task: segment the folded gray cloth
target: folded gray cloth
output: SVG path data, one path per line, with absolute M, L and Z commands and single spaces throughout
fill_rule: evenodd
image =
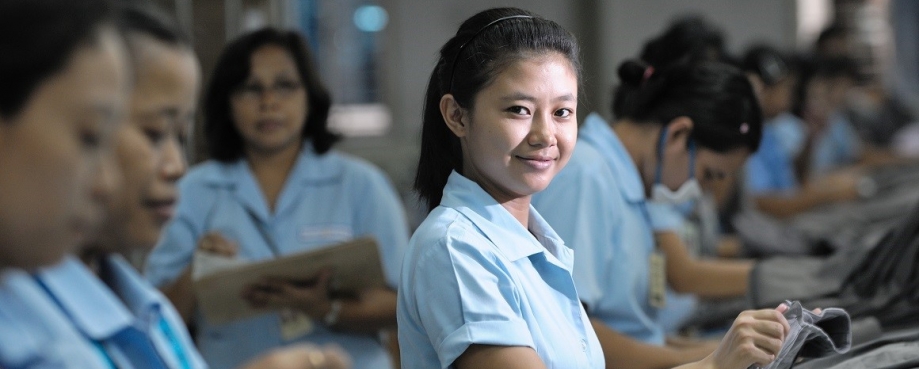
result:
M 761 369 L 787 369 L 792 367 L 798 358 L 808 358 L 821 357 L 836 353 L 845 353 L 851 348 L 851 342 L 850 317 L 846 311 L 838 308 L 825 308 L 820 314 L 816 314 L 806 309 L 797 301 L 787 301 L 788 309 L 784 314 L 791 328 L 776 359 Z
M 885 332 L 881 337 L 865 343 L 854 346 L 849 352 L 806 361 L 795 366 L 795 369 L 899 369 L 919 367 L 919 328 L 892 332 Z

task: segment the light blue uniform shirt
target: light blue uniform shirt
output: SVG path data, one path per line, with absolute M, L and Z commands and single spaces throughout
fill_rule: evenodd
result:
M 601 347 L 579 300 L 571 273 L 573 253 L 531 206 L 528 230 L 477 184 L 453 171 L 448 180 L 440 206 L 432 211 L 413 236 L 403 265 L 397 312 L 402 365 L 406 369 L 448 368 L 472 344 L 507 346 L 524 346 L 533 348 L 548 368 L 604 368 L 604 362 Z
M 176 217 L 170 222 L 158 244 L 148 259 L 145 272 L 154 285 L 163 286 L 173 282 L 190 264 L 199 239 L 209 232 L 218 232 L 239 245 L 238 258 L 256 261 L 316 248 L 362 236 L 373 236 L 379 243 L 384 272 L 390 285 L 396 287 L 402 253 L 407 244 L 408 228 L 401 202 L 382 172 L 366 163 L 335 152 L 318 155 L 306 143 L 279 196 L 274 213 L 270 212 L 263 194 L 247 163 L 241 160 L 228 164 L 212 161 L 196 166 L 179 182 L 180 196 Z M 331 331 L 319 324 L 307 335 L 287 341 L 282 338 L 277 312 L 222 325 L 211 325 L 199 313 L 197 341 L 202 354 L 213 369 L 222 369 L 235 367 L 267 350 L 298 341 L 307 341 L 321 344 L 336 343 L 352 357 L 355 368 L 391 368 L 391 359 L 374 334 L 351 334 Z
M 804 147 L 807 136 L 807 129 L 804 122 L 795 115 L 789 112 L 784 112 L 771 119 L 764 126 L 772 125 L 775 134 L 778 138 L 779 143 L 788 158 L 797 158 Z
M 746 185 L 752 194 L 775 193 L 786 193 L 796 190 L 798 182 L 794 172 L 794 158 L 788 155 L 789 149 L 783 142 L 783 135 L 780 131 L 781 127 L 776 125 L 777 122 L 771 121 L 764 125 L 761 143 L 758 151 L 750 156 L 746 164 Z
M 671 232 L 677 235 L 685 243 L 684 234 L 687 228 L 692 226 L 687 222 L 687 216 L 693 211 L 696 201 L 678 205 L 659 203 L 648 201 L 646 206 L 654 233 Z M 698 297 L 691 293 L 677 293 L 667 286 L 666 291 L 666 304 L 658 311 L 658 320 L 665 334 L 676 334 L 693 315 L 698 305 Z
M 671 232 L 680 233 L 686 222 L 686 215 L 692 212 L 692 207 L 695 203 L 695 201 L 682 205 L 677 205 L 658 203 L 647 201 L 646 206 L 651 222 L 652 228 L 655 232 Z
M 105 355 L 77 330 L 70 320 L 30 274 L 20 270 L 4 270 L 0 276 L 0 369 L 113 369 Z
M 58 265 L 40 270 L 35 277 L 81 334 L 91 341 L 100 343 L 111 361 L 117 368 L 150 368 L 195 369 L 207 367 L 195 348 L 182 320 L 169 301 L 157 290 L 140 276 L 127 261 L 117 254 L 106 257 L 102 262 L 101 268 L 105 283 L 77 259 L 70 257 Z
M 608 124 L 598 114 L 590 114 L 580 129 L 578 142 L 570 161 L 545 190 L 535 195 L 533 204 L 558 233 L 577 253 L 574 269 L 574 278 L 582 299 L 593 317 L 597 318 L 616 331 L 643 342 L 658 345 L 664 345 L 664 331 L 659 321 L 657 308 L 652 307 L 649 300 L 650 258 L 655 248 L 651 221 L 646 206 L 645 191 L 639 173 L 627 151 Z
M 846 116 L 840 112 L 836 112 L 831 115 L 829 119 L 828 126 L 823 133 L 817 140 L 813 149 L 811 160 L 811 173 L 814 175 L 819 175 L 846 165 L 853 164 L 858 158 L 860 154 L 860 140 L 858 134 Z

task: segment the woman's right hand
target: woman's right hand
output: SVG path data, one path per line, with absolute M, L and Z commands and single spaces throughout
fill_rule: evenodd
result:
M 789 308 L 783 304 L 776 309 L 750 310 L 742 312 L 734 322 L 714 353 L 703 359 L 706 368 L 727 369 L 745 369 L 752 365 L 765 366 L 772 362 L 780 351 L 785 338 L 791 329 L 782 313 Z
M 231 258 L 235 257 L 238 251 L 238 246 L 235 242 L 228 239 L 218 232 L 210 232 L 205 235 L 198 241 L 197 248 L 198 250 L 225 257 Z

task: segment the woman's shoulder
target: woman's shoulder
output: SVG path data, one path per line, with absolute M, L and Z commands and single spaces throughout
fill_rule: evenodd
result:
M 569 188 L 573 186 L 582 187 L 588 184 L 599 183 L 606 185 L 615 185 L 615 178 L 610 174 L 610 169 L 603 155 L 596 149 L 591 146 L 579 141 L 567 164 L 557 175 L 551 183 L 548 189 L 552 189 Z
M 207 160 L 191 167 L 188 172 L 184 175 L 180 181 L 180 185 L 185 183 L 185 186 L 199 186 L 207 184 L 228 182 L 234 177 L 235 173 L 233 169 L 239 165 L 239 161 L 229 162 L 225 162 L 214 160 Z
M 597 170 L 597 168 L 603 168 L 607 167 L 606 161 L 602 153 L 598 150 L 590 143 L 579 139 L 566 166 L 566 169 L 570 168 L 571 170 L 581 172 L 588 172 Z
M 239 163 L 228 163 L 212 160 L 208 160 L 192 167 L 178 182 L 180 205 L 183 209 L 198 209 L 202 207 L 208 207 L 217 200 L 222 189 L 230 188 L 235 185 L 241 172 L 235 168 Z
M 410 241 L 410 249 L 420 257 L 450 257 L 456 254 L 474 254 L 482 256 L 494 255 L 496 250 L 489 239 L 479 230 L 473 222 L 456 209 L 444 207 L 439 207 L 434 209 L 415 231 Z
M 383 174 L 382 170 L 379 167 L 367 160 L 348 153 L 345 153 L 334 149 L 318 156 L 325 164 L 336 167 L 341 168 L 345 175 L 366 177 L 367 176 L 379 176 Z

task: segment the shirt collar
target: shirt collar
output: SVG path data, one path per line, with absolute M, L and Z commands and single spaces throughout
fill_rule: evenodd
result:
M 338 180 L 343 174 L 343 167 L 338 163 L 333 155 L 324 154 L 320 155 L 315 152 L 311 143 L 306 140 L 285 183 L 281 194 L 276 205 L 275 214 L 285 211 L 295 199 L 299 198 L 300 192 L 304 186 Z M 245 159 L 240 159 L 235 162 L 215 165 L 206 175 L 206 183 L 212 186 L 231 188 L 237 198 L 254 216 L 263 221 L 268 221 L 271 217 L 267 202 L 255 177 Z
M 580 130 L 578 139 L 590 145 L 600 152 L 613 172 L 621 182 L 619 189 L 623 195 L 628 201 L 633 203 L 646 201 L 645 190 L 638 170 L 634 162 L 615 132 L 603 118 L 596 113 L 591 113 L 585 120 Z
M 100 280 L 81 262 L 70 255 L 58 266 L 43 269 L 38 272 L 36 277 L 48 290 L 60 305 L 63 311 L 72 319 L 75 326 L 91 339 L 101 341 L 113 336 L 118 332 L 133 324 L 135 319 L 107 286 Z
M 512 262 L 542 252 L 548 252 L 564 265 L 570 271 L 573 260 L 571 250 L 565 246 L 561 239 L 531 204 L 529 214 L 529 231 L 491 196 L 476 183 L 453 171 L 449 177 L 444 190 L 441 206 L 455 209 L 466 217 Z
M 291 172 L 291 177 L 302 181 L 311 182 L 321 182 L 335 179 L 341 175 L 341 170 L 340 166 L 334 165 L 334 160 L 331 155 L 323 154 L 321 155 L 316 153 L 311 142 L 307 141 L 303 142 L 303 147 Z M 240 179 L 247 175 L 251 177 L 252 175 L 248 165 L 244 157 L 234 162 L 219 165 L 219 169 L 210 172 L 206 177 L 207 181 L 213 185 L 239 185 Z
M 165 298 L 160 293 L 146 281 L 142 278 L 133 266 L 119 254 L 114 254 L 106 257 L 103 261 L 105 268 L 107 268 L 107 283 L 115 294 L 120 297 L 123 302 L 135 317 L 147 317 L 158 316 L 161 307 Z
M 44 294 L 29 274 L 19 269 L 0 270 L 0 302 L 0 322 L 3 326 L 0 330 L 0 363 L 16 366 L 29 361 L 35 355 L 41 352 L 44 342 L 42 333 L 48 332 L 38 332 L 45 326 L 30 326 L 30 322 L 34 325 L 36 317 L 46 322 L 51 321 L 52 316 L 46 316 L 42 309 L 45 305 L 34 303 L 34 299 L 38 298 Z

